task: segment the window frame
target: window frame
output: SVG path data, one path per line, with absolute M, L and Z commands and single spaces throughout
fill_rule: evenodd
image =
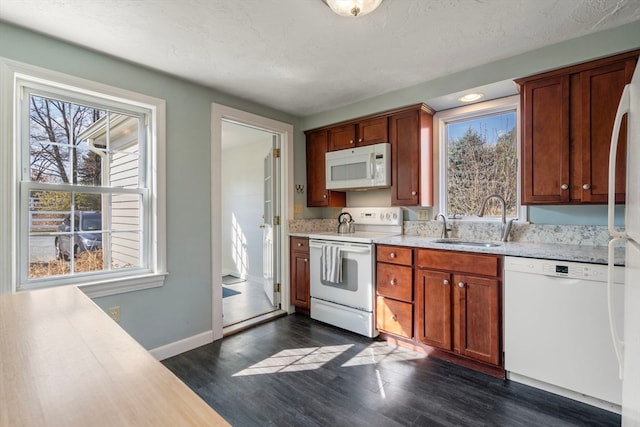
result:
M 508 96 L 509 97 L 500 98 L 454 108 L 437 112 L 434 117 L 434 156 L 433 160 L 434 176 L 438 182 L 433 184 L 435 189 L 433 211 L 434 215 L 440 212 L 445 214 L 449 218 L 454 219 L 447 210 L 447 176 L 448 152 L 446 130 L 446 123 L 471 119 L 516 110 L 516 131 L 517 181 L 516 185 L 517 199 L 516 213 L 520 221 L 526 221 L 527 212 L 526 207 L 521 204 L 521 172 L 520 161 L 521 157 L 520 128 L 520 99 L 518 95 Z M 475 216 L 456 216 L 455 220 L 495 222 L 500 218 L 493 216 L 479 217 Z
M 92 298 L 163 286 L 166 274 L 166 215 L 165 182 L 166 102 L 161 99 L 30 65 L 0 58 L 0 164 L 3 170 L 0 174 L 0 230 L 2 235 L 10 237 L 0 239 L 0 295 L 27 290 L 53 286 L 76 285 Z M 24 104 L 20 97 L 34 88 L 41 94 L 63 94 L 65 100 L 82 101 L 105 106 L 113 111 L 119 111 L 124 104 L 127 111 L 135 111 L 146 117 L 147 139 L 145 164 L 147 203 L 142 207 L 148 211 L 143 213 L 148 223 L 144 235 L 143 251 L 147 251 L 146 259 L 148 264 L 146 268 L 64 276 L 28 281 L 26 276 L 28 227 L 22 217 L 24 209 L 28 210 L 28 194 L 33 185 L 22 181 L 21 157 L 25 155 L 22 137 L 25 115 L 20 109 Z M 85 186 L 76 186 L 74 190 L 82 193 Z M 58 187 L 74 187 L 70 183 Z M 106 192 L 111 187 L 102 187 Z M 116 193 L 121 190 L 114 186 Z

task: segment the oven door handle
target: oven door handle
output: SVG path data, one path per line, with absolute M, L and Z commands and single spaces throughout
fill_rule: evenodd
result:
M 340 248 L 342 252 L 361 253 L 370 253 L 371 249 L 368 247 L 349 246 L 347 245 L 333 245 L 339 247 L 341 247 Z M 323 245 L 312 243 L 310 243 L 309 246 L 311 248 L 316 248 L 321 249 Z

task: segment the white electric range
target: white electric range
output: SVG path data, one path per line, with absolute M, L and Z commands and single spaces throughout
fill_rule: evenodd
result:
M 328 232 L 310 234 L 310 290 L 311 302 L 310 315 L 314 319 L 370 337 L 379 335 L 375 325 L 375 240 L 382 238 L 402 234 L 403 217 L 401 208 L 395 207 L 384 208 L 344 208 L 341 212 L 348 212 L 355 222 L 355 232 L 351 233 Z M 341 269 L 339 278 L 324 275 L 329 267 Z M 335 257 L 336 249 L 339 253 L 337 261 Z M 328 262 L 338 263 L 334 265 L 327 265 Z

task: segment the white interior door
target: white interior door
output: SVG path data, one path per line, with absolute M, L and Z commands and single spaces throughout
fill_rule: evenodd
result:
M 279 182 L 280 170 L 280 135 L 273 135 L 273 141 L 272 148 L 269 150 L 264 159 L 264 202 L 263 225 L 263 283 L 264 291 L 269 300 L 274 307 L 280 304 L 280 277 L 279 264 L 277 254 L 281 254 L 280 247 L 280 234 L 279 230 L 280 224 Z

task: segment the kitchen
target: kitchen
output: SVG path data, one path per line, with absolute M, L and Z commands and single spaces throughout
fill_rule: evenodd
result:
M 143 92 L 151 92 L 168 100 L 168 105 L 184 105 L 187 98 L 191 104 L 182 111 L 173 110 L 168 116 L 169 140 L 192 140 L 190 151 L 181 149 L 177 143 L 168 146 L 168 198 L 171 202 L 168 207 L 168 253 L 170 277 L 163 288 L 126 295 L 97 297 L 96 302 L 105 309 L 114 305 L 122 305 L 122 326 L 148 349 L 155 349 L 211 330 L 211 318 L 216 311 L 210 300 L 212 281 L 211 264 L 209 204 L 209 103 L 215 101 L 246 108 L 256 113 L 294 124 L 296 128 L 296 148 L 305 143 L 301 129 L 312 129 L 327 124 L 412 103 L 398 100 L 404 97 L 400 92 L 393 95 L 380 107 L 362 104 L 343 110 L 321 113 L 305 119 L 258 105 L 246 107 L 246 103 L 226 94 L 175 81 L 165 75 L 150 74 L 131 64 L 121 62 L 6 24 L 2 24 L 2 39 L 12 41 L 2 45 L 1 56 L 117 85 L 124 85 Z M 431 94 L 443 95 L 464 89 L 455 81 L 470 81 L 469 87 L 481 86 L 488 81 L 486 75 L 521 77 L 539 71 L 632 49 L 638 47 L 636 24 L 589 37 L 512 60 L 503 60 L 469 72 L 461 72 L 437 83 L 439 93 L 431 86 Z M 322 217 L 335 222 L 337 215 L 333 210 L 325 214 L 323 208 L 306 208 L 306 194 L 295 193 L 293 204 L 302 206 L 302 213 L 291 217 L 298 219 Z M 569 208 L 551 208 L 552 216 L 583 217 L 588 222 L 593 215 L 589 207 L 575 211 Z M 306 182 L 305 171 L 294 167 L 294 183 Z M 295 165 L 304 164 L 304 151 L 295 149 Z M 52 59 L 48 51 L 71 56 L 72 60 Z M 182 206 L 201 206 L 202 210 L 182 212 Z M 536 213 L 549 216 L 549 209 L 543 208 Z M 3 264 L 2 272 L 10 271 L 7 264 Z M 193 192 L 184 192 L 183 188 L 193 188 Z

